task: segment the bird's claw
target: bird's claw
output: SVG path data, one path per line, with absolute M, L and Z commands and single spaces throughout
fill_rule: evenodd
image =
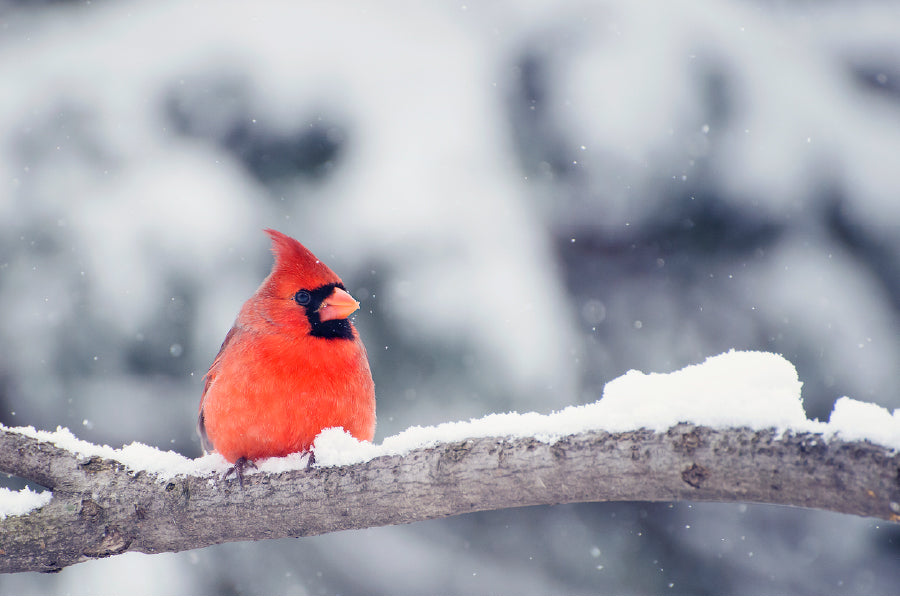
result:
M 243 489 L 243 473 L 246 468 L 257 468 L 253 461 L 244 457 L 240 457 L 225 473 L 224 478 L 228 478 L 233 473 L 235 473 L 241 489 Z

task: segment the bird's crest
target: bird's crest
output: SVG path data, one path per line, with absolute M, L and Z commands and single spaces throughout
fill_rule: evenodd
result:
M 296 240 L 282 233 L 272 229 L 265 229 L 272 241 L 272 250 L 275 260 L 270 279 L 302 282 L 302 286 L 312 290 L 318 286 L 335 283 L 341 283 L 341 279 L 323 262 L 318 259 L 304 246 Z

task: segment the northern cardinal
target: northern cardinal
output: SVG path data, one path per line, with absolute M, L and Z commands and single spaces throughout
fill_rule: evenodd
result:
M 216 451 L 234 465 L 225 475 L 235 472 L 242 488 L 244 471 L 254 460 L 309 450 L 315 436 L 326 428 L 339 426 L 360 440 L 372 441 L 376 422 L 374 386 L 364 346 L 349 317 L 360 305 L 346 290 L 340 278 L 299 242 L 275 230 L 267 229 L 275 261 L 271 272 L 251 298 L 245 302 L 206 375 L 200 407 L 198 428 L 204 451 Z

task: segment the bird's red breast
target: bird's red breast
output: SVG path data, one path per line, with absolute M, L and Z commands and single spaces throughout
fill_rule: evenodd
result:
M 372 441 L 375 427 L 375 405 L 374 386 L 365 349 L 355 328 L 348 318 L 360 305 L 345 289 L 339 277 L 295 239 L 273 230 L 265 230 L 272 240 L 275 262 L 272 271 L 252 297 L 246 301 L 207 374 L 200 409 L 199 427 L 205 450 L 218 452 L 230 462 L 280 456 L 309 449 L 316 435 L 325 428 L 339 426 L 360 440 Z

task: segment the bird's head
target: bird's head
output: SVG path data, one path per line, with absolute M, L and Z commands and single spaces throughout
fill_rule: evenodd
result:
M 265 229 L 272 241 L 272 250 L 275 260 L 272 270 L 257 292 L 256 297 L 264 303 L 265 318 L 283 326 L 299 327 L 301 333 L 307 333 L 315 337 L 330 339 L 354 339 L 355 332 L 348 318 L 360 305 L 346 290 L 340 278 L 305 247 L 293 238 L 272 229 Z

